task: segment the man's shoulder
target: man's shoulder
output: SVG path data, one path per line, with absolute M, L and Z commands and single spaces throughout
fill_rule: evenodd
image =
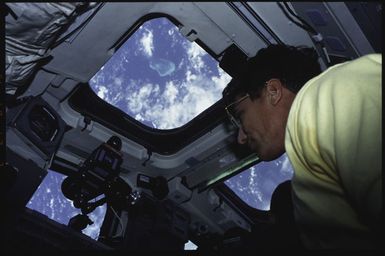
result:
M 308 97 L 312 94 L 314 96 L 321 97 L 325 94 L 330 95 L 335 95 L 339 93 L 345 93 L 348 91 L 356 89 L 360 87 L 366 87 L 370 84 L 378 84 L 378 81 L 373 81 L 379 78 L 378 75 L 382 68 L 382 54 L 368 54 L 353 60 L 331 66 L 319 75 L 309 80 L 297 94 L 298 98 L 304 97 Z

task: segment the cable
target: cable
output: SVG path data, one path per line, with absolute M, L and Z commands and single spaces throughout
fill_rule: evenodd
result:
M 296 14 L 294 12 L 290 7 L 287 2 L 283 2 L 283 3 L 285 7 L 284 8 L 280 2 L 278 2 L 278 4 L 280 8 L 284 13 L 287 17 L 290 20 L 295 24 L 311 34 L 311 38 L 317 43 L 321 46 L 322 52 L 327 62 L 327 66 L 330 66 L 331 62 L 325 45 L 321 33 L 317 32 L 312 26 L 299 16 Z M 294 18 L 289 15 L 289 13 L 300 21 L 300 22 L 297 21 L 293 19 Z
M 233 2 L 227 2 L 227 6 L 228 4 L 230 8 L 232 8 L 235 13 L 251 28 L 264 42 L 266 45 L 270 45 L 271 43 L 269 39 L 257 28 L 255 26 L 246 16 Z
M 317 32 L 312 26 L 299 16 L 294 13 L 294 12 L 290 7 L 287 2 L 283 2 L 283 3 L 288 11 L 289 11 L 289 13 L 295 17 L 300 21 L 301 21 L 304 26 L 308 28 L 306 30 L 311 33 L 315 35 L 318 34 Z
M 123 234 L 123 230 L 124 226 L 123 228 L 123 223 L 120 217 L 117 213 L 113 208 L 114 207 L 110 206 L 111 209 L 114 214 L 118 219 L 120 224 L 121 230 L 120 229 L 120 234 L 116 235 L 111 238 L 114 238 L 121 237 Z
M 292 18 L 287 11 L 285 7 L 284 8 L 280 2 L 278 2 L 278 5 L 281 10 L 282 10 L 286 17 L 290 20 L 295 24 L 305 30 L 309 32 L 308 30 L 309 29 L 304 26 L 304 25 L 297 21 Z
M 246 2 L 240 2 L 246 9 L 260 24 L 270 35 L 278 44 L 284 44 L 280 38 L 276 35 L 264 21 L 254 10 L 254 9 L 250 7 L 250 5 Z
M 147 155 L 148 155 L 146 160 L 142 163 L 142 167 L 143 165 L 145 167 L 147 162 L 149 161 L 152 155 L 152 151 L 148 149 L 147 150 Z

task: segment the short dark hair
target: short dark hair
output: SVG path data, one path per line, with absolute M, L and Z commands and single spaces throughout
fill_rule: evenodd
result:
M 248 60 L 243 70 L 238 76 L 233 78 L 222 93 L 226 101 L 232 101 L 238 95 L 244 94 L 248 93 L 252 99 L 258 98 L 265 82 L 273 78 L 279 79 L 283 84 L 287 88 L 294 93 L 297 93 L 307 81 L 321 73 L 321 68 L 318 59 L 318 55 L 314 48 L 303 46 L 294 46 L 279 44 L 272 44 L 265 48 L 259 50 L 256 55 Z

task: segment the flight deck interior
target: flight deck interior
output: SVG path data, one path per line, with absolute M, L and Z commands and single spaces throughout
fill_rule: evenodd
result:
M 221 91 L 231 79 L 241 72 L 243 65 L 261 49 L 271 44 L 305 45 L 316 48 L 322 69 L 372 53 L 382 53 L 382 4 L 378 2 L 108 2 L 24 3 L 4 3 L 5 53 L 5 162 L 1 174 L 2 192 L 5 202 L 2 224 L 4 247 L 10 250 L 43 248 L 65 250 L 183 251 L 187 242 L 193 243 L 198 251 L 252 250 L 282 248 L 300 248 L 289 205 L 285 209 L 290 191 L 287 182 L 280 184 L 281 193 L 273 193 L 270 207 L 260 210 L 246 203 L 225 182 L 252 167 L 263 164 L 253 152 L 237 143 L 237 131 L 227 118 Z M 63 196 L 79 213 L 69 217 L 68 223 L 60 223 L 26 206 L 49 172 L 59 173 L 64 179 L 57 184 Z M 81 232 L 94 224 L 90 215 L 101 206 L 106 208 L 96 239 Z M 198 70 L 207 69 L 215 78 L 206 83 L 191 69 L 195 64 Z M 131 66 L 121 67 L 124 76 L 116 73 L 110 64 L 116 57 Z M 173 117 L 188 111 L 195 111 L 192 117 L 172 123 Z M 203 100 L 194 107 L 183 103 L 194 95 Z M 163 95 L 151 76 L 166 83 Z M 158 120 L 146 119 L 162 110 L 166 114 Z M 155 45 L 155 37 L 169 37 L 169 41 Z M 208 58 L 213 68 L 200 66 L 203 58 Z M 150 104 L 156 107 L 146 112 L 137 112 Z M 185 56 L 177 61 L 172 59 L 171 54 Z M 110 88 L 106 86 L 107 77 L 114 82 Z M 121 109 L 123 105 L 131 108 L 132 114 Z M 168 109 L 158 103 L 163 99 L 168 105 Z M 218 97 L 212 97 L 211 88 L 215 89 Z M 204 86 L 198 90 L 195 85 L 201 82 Z M 179 52 L 184 46 L 189 54 Z M 181 83 L 178 73 L 187 81 Z M 184 100 L 175 104 L 177 96 Z M 181 86 L 177 94 L 175 90 L 177 84 Z M 130 85 L 137 91 L 127 90 Z

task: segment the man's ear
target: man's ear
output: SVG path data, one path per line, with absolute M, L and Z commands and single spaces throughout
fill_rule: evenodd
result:
M 266 91 L 269 102 L 274 106 L 278 104 L 282 97 L 282 94 L 283 86 L 280 80 L 278 79 L 273 78 L 266 82 Z

